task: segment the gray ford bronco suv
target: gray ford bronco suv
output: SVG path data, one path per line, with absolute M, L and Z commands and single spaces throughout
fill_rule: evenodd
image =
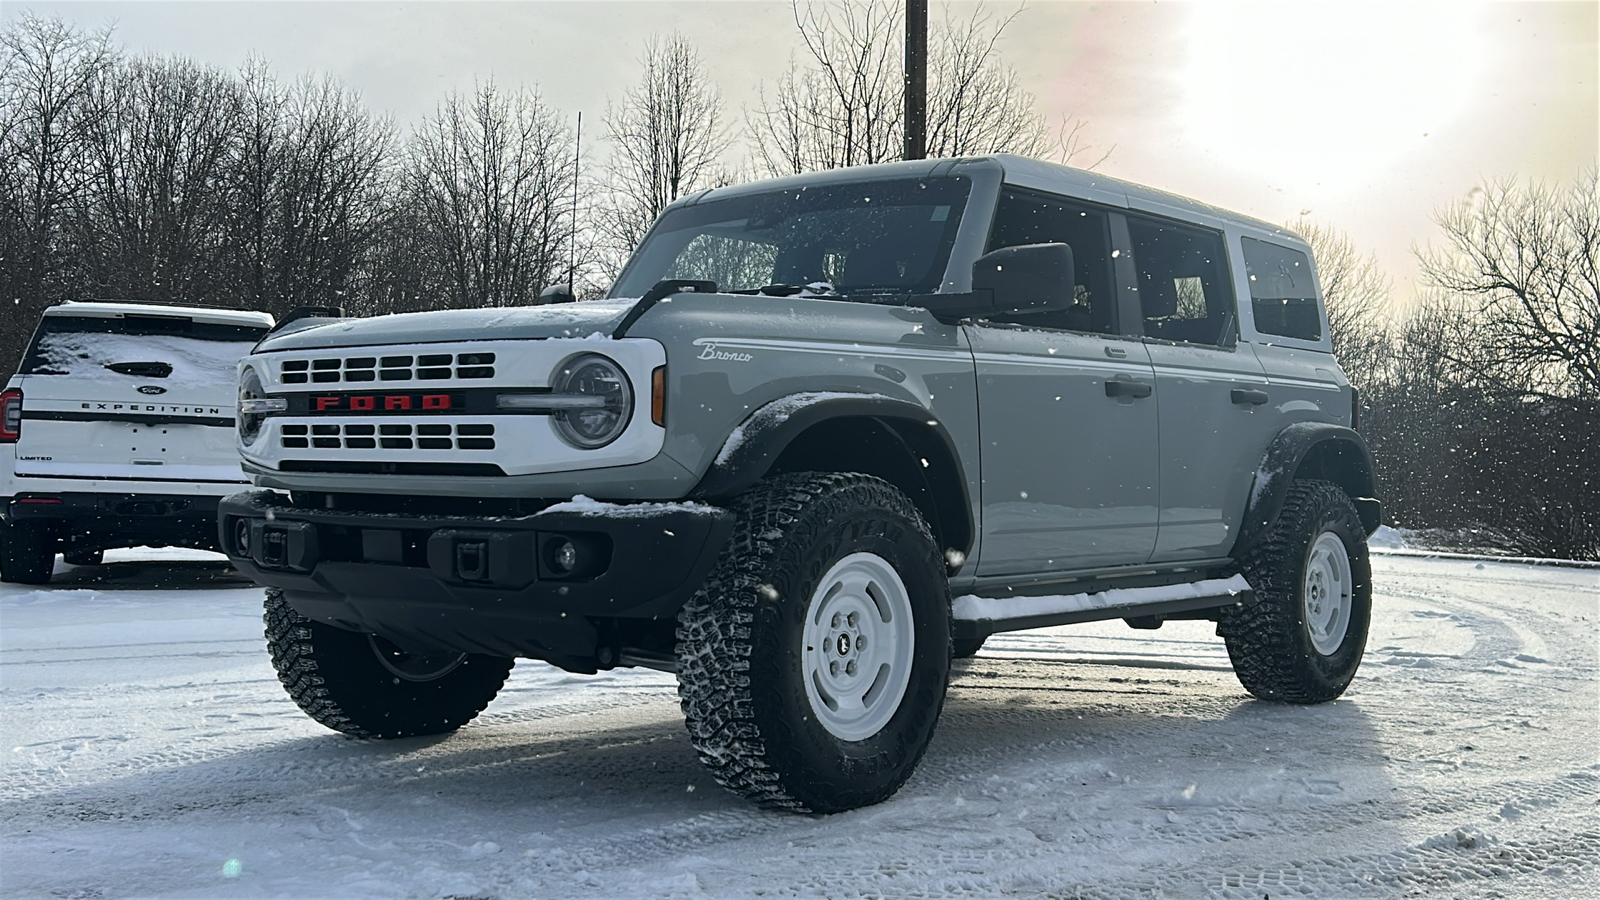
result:
M 605 300 L 545 306 L 298 321 L 264 339 L 240 365 L 238 432 L 244 467 L 260 490 L 228 497 L 219 508 L 220 539 L 236 566 L 265 586 L 269 652 L 287 692 L 315 720 L 350 735 L 380 738 L 451 732 L 492 700 L 519 656 L 578 672 L 639 665 L 676 672 L 689 733 L 704 763 L 727 789 L 765 806 L 828 813 L 885 800 L 910 776 L 935 731 L 952 663 L 996 632 L 1115 618 L 1146 629 L 1176 618 L 1215 620 L 1244 688 L 1262 699 L 1315 704 L 1341 695 L 1362 658 L 1372 594 L 1365 538 L 1380 522 L 1370 453 L 1355 427 L 1356 398 L 1334 359 L 1308 245 L 1277 227 L 1101 175 L 1009 156 L 875 165 L 718 189 L 681 199 L 661 216 Z

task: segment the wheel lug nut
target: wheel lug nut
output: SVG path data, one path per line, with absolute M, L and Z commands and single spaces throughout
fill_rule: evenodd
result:
M 848 615 L 848 624 L 853 628 L 857 626 L 859 615 L 858 613 L 853 612 Z
M 832 616 L 831 621 L 831 627 L 836 628 L 840 627 L 841 617 L 837 613 Z
M 867 641 L 866 636 L 862 635 L 857 637 L 855 644 L 857 650 L 863 649 L 866 647 Z
M 839 674 L 839 665 L 837 661 L 830 661 L 829 666 L 830 674 L 836 676 Z
M 857 663 L 853 660 L 847 664 L 846 668 L 847 674 L 852 676 L 856 674 L 857 668 Z

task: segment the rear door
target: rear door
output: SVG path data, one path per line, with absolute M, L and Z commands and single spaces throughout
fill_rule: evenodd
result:
M 187 481 L 242 483 L 234 435 L 236 365 L 265 331 L 263 327 L 206 321 L 203 317 L 129 312 L 104 313 L 71 312 L 49 313 L 42 319 L 16 381 L 23 393 L 23 425 L 16 449 L 17 476 L 93 479 Z
M 1160 520 L 1152 563 L 1225 557 L 1237 536 L 1230 523 L 1240 523 L 1255 471 L 1276 424 L 1264 368 L 1248 345 L 1240 345 L 1235 283 L 1222 231 L 1129 212 L 1125 236 L 1131 251 L 1141 325 L 1155 375 L 1160 437 Z
M 1142 342 L 1120 334 L 1107 211 L 1063 198 L 1006 188 L 997 210 L 988 248 L 1061 241 L 1074 250 L 1075 300 L 1068 310 L 965 325 L 975 355 L 981 428 L 982 544 L 978 575 L 1012 575 L 1144 563 L 1156 538 L 1158 455 L 1157 422 L 1150 362 Z

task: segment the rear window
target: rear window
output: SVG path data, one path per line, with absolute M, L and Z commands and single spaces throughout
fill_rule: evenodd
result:
M 1322 318 L 1319 308 L 1309 260 L 1305 254 L 1297 250 L 1244 237 L 1242 242 L 1247 271 L 1256 329 L 1260 333 L 1318 342 L 1322 336 Z
M 128 315 L 119 317 L 59 316 L 42 317 L 19 374 L 121 380 L 128 378 L 169 378 L 181 381 L 234 380 L 237 363 L 267 331 L 264 326 L 206 323 L 179 316 Z

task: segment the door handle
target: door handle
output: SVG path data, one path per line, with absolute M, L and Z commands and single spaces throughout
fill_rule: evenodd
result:
M 1114 398 L 1127 397 L 1135 399 L 1141 399 L 1149 397 L 1153 391 L 1153 386 L 1149 383 L 1119 380 L 1106 380 L 1105 385 L 1106 396 Z
M 1248 405 L 1257 406 L 1265 404 L 1269 401 L 1269 395 L 1264 391 L 1252 389 L 1240 389 L 1236 388 L 1231 391 L 1231 403 L 1238 405 Z

